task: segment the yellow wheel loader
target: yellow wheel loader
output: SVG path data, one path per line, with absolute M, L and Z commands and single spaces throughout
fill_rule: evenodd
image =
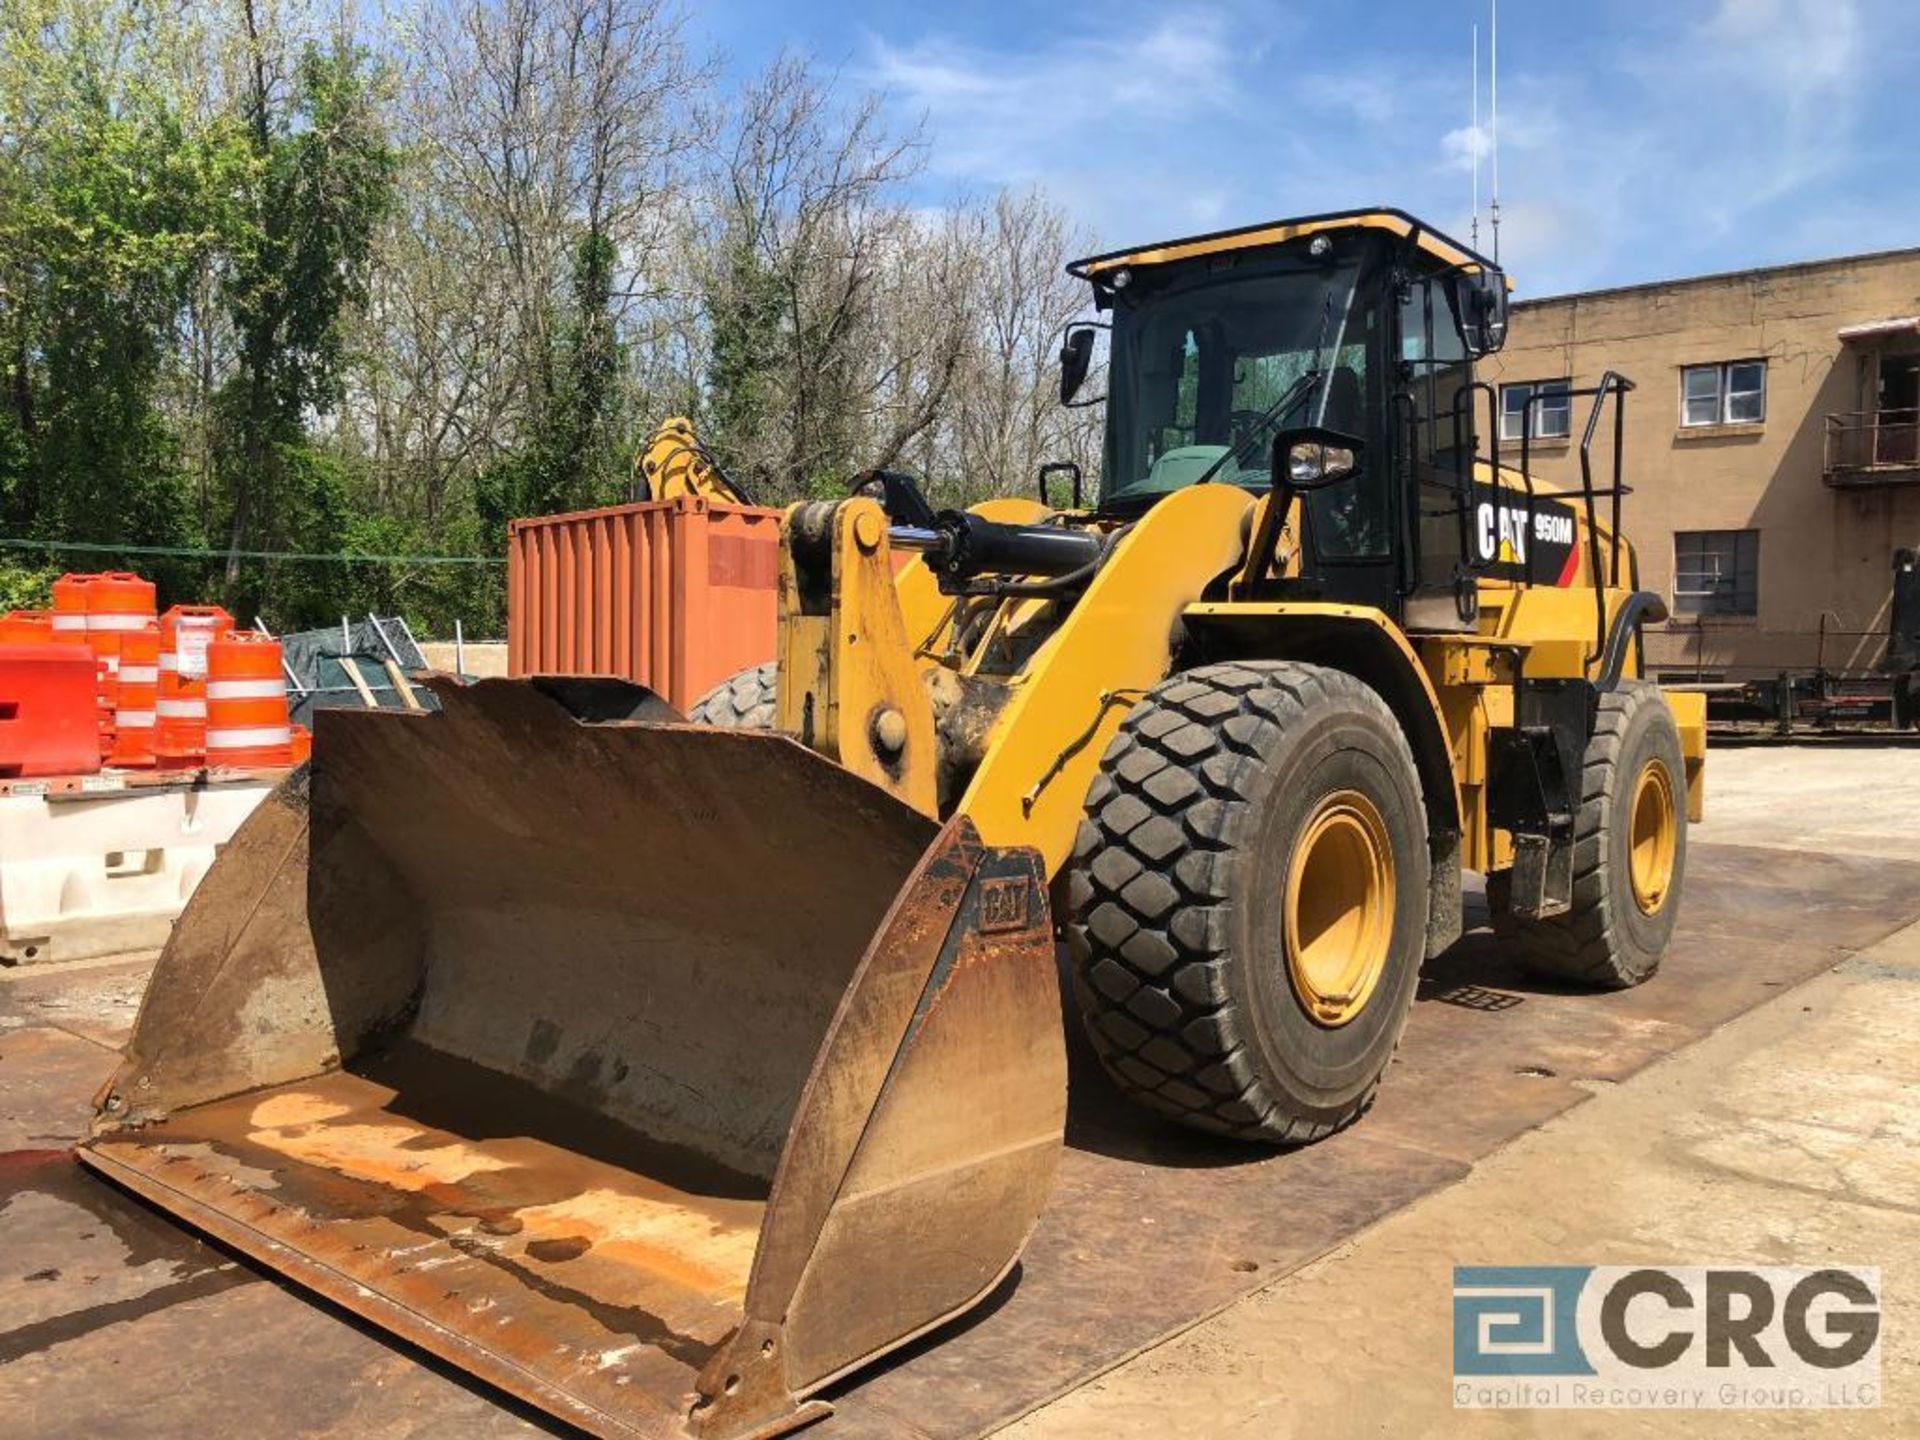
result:
M 1103 475 L 1091 505 L 1002 497 L 963 513 L 934 511 L 908 476 L 871 473 L 847 499 L 794 506 L 784 521 L 777 662 L 722 686 L 686 722 L 634 686 L 569 678 L 434 685 L 439 713 L 323 712 L 312 758 L 251 818 L 192 899 L 163 957 L 82 1159 L 115 1181 L 339 1303 L 597 1435 L 771 1436 L 824 1413 L 823 1387 L 978 1302 L 1007 1277 L 1048 1197 L 1067 1104 L 1055 937 L 1068 939 L 1072 1002 L 1113 1082 L 1161 1117 L 1264 1145 L 1313 1140 L 1363 1113 L 1403 1030 L 1420 966 L 1462 930 L 1462 872 L 1479 871 L 1518 952 L 1550 974 L 1617 987 L 1652 974 L 1675 923 L 1705 750 L 1698 697 L 1670 700 L 1641 678 L 1640 626 L 1662 613 L 1621 540 L 1618 428 L 1608 475 L 1550 495 L 1500 455 L 1495 393 L 1472 370 L 1504 337 L 1506 281 L 1492 263 L 1403 213 L 1328 214 L 1078 262 L 1097 317 L 1063 337 L 1062 402 L 1082 398 L 1101 331 L 1109 330 Z M 1631 387 L 1611 374 L 1592 386 L 1582 459 Z

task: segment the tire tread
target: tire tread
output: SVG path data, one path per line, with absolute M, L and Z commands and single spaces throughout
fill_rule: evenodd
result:
M 688 713 L 689 722 L 727 728 L 770 729 L 774 726 L 777 677 L 777 662 L 768 662 L 738 672 L 699 698 Z
M 1517 916 L 1498 901 L 1492 907 L 1495 932 L 1516 945 L 1522 962 L 1539 975 L 1588 986 L 1617 989 L 1640 983 L 1653 972 L 1637 972 L 1623 964 L 1624 948 L 1614 917 L 1615 886 L 1631 884 L 1629 877 L 1615 874 L 1609 860 L 1616 815 L 1615 777 L 1625 737 L 1636 714 L 1649 705 L 1665 706 L 1656 683 L 1624 680 L 1599 698 L 1594 729 L 1584 759 L 1581 781 L 1581 806 L 1575 822 L 1572 908 L 1564 914 L 1544 919 Z M 1504 893 L 1504 883 L 1491 892 L 1496 898 Z
M 1326 707 L 1374 711 L 1400 737 L 1400 724 L 1376 691 L 1347 673 L 1293 661 L 1239 661 L 1202 666 L 1171 678 L 1136 705 L 1104 755 L 1076 841 L 1070 881 L 1073 988 L 1092 1045 L 1108 1074 L 1138 1103 L 1186 1125 L 1230 1137 L 1286 1144 L 1311 1142 L 1352 1122 L 1371 1104 L 1380 1076 L 1331 1119 L 1292 1114 L 1266 1086 L 1250 1058 L 1248 1022 L 1224 973 L 1231 964 L 1228 872 L 1253 817 L 1254 781 L 1286 730 Z

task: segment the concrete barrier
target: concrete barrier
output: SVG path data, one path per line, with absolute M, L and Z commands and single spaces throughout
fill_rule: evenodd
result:
M 505 642 L 470 642 L 463 644 L 461 658 L 466 675 L 476 678 L 505 677 L 508 672 L 508 647 Z M 419 648 L 429 667 L 435 671 L 456 672 L 456 646 L 451 642 L 421 642 Z
M 0 965 L 40 964 L 159 949 L 166 942 L 173 923 L 219 850 L 272 787 L 271 779 L 236 779 L 195 785 L 192 776 L 174 783 L 147 783 L 114 789 L 105 777 L 86 777 L 87 784 L 13 782 L 0 795 Z

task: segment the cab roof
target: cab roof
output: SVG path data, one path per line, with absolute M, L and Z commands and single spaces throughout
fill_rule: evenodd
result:
M 1492 271 L 1500 269 L 1493 261 L 1404 211 L 1388 208 L 1369 208 L 1275 221 L 1106 253 L 1069 263 L 1067 273 L 1091 281 L 1121 268 L 1166 264 L 1219 253 L 1278 245 L 1315 233 L 1354 228 L 1374 228 L 1413 238 L 1417 249 L 1447 266 L 1470 266 Z

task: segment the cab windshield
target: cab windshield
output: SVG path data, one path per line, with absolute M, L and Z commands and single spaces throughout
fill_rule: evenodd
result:
M 1108 508 L 1129 510 L 1205 477 L 1257 491 L 1269 487 L 1272 437 L 1283 426 L 1316 423 L 1358 434 L 1365 421 L 1367 339 L 1355 299 L 1359 260 L 1330 264 L 1302 260 L 1265 261 L 1256 272 L 1252 267 L 1124 289 L 1116 296 L 1108 387 L 1109 409 L 1101 502 Z M 1316 368 L 1321 374 L 1314 384 L 1301 383 Z

